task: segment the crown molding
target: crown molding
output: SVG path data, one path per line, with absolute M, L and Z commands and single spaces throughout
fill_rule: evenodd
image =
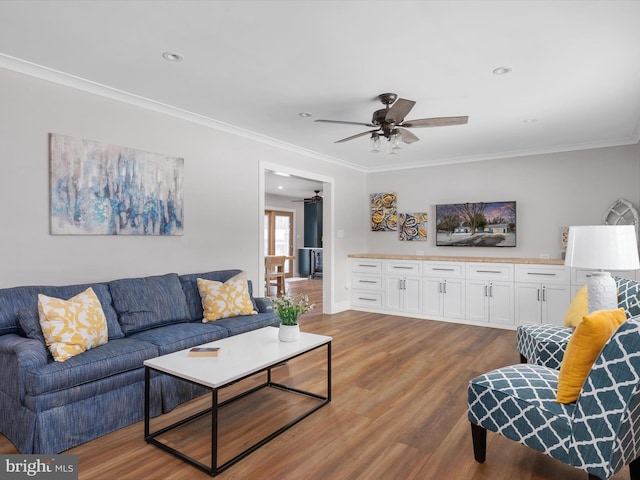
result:
M 78 90 L 167 115 L 238 136 L 257 142 L 343 167 L 363 172 L 367 171 L 358 165 L 332 157 L 263 135 L 199 114 L 182 109 L 102 84 L 4 54 L 0 53 L 0 67 L 12 71 Z
M 260 143 L 335 165 L 364 173 L 374 173 L 403 170 L 463 163 L 548 154 L 638 144 L 640 140 L 640 119 L 628 137 L 605 142 L 593 142 L 544 148 L 493 153 L 489 154 L 444 158 L 409 164 L 396 164 L 379 167 L 364 167 L 345 160 L 329 156 L 238 127 L 218 120 L 111 87 L 63 72 L 0 53 L 0 67 L 9 70 L 82 91 L 174 117 L 251 140 Z

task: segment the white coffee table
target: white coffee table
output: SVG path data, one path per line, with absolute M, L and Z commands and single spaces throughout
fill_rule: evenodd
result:
M 221 347 L 218 357 L 190 357 L 187 349 L 144 361 L 145 369 L 145 440 L 175 455 L 214 476 L 231 466 L 326 404 L 331 401 L 331 337 L 301 332 L 299 342 L 282 342 L 278 340 L 278 327 L 266 327 L 202 345 Z M 315 406 L 274 432 L 221 465 L 218 465 L 218 423 L 219 407 L 266 387 L 270 387 L 308 396 L 320 401 Z M 154 432 L 150 432 L 150 381 L 151 369 L 209 388 L 212 394 L 211 407 Z M 326 346 L 327 352 L 327 394 L 323 395 L 301 390 L 273 382 L 270 369 L 289 360 Z M 207 465 L 175 449 L 160 441 L 156 437 L 209 413 L 212 415 L 211 447 L 211 466 Z M 217 402 L 219 390 L 260 372 L 266 372 L 266 382 L 221 403 Z

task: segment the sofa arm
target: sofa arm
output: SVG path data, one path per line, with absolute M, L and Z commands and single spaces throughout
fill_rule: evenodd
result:
M 256 305 L 258 309 L 258 313 L 268 313 L 273 312 L 273 307 L 272 303 L 270 299 L 265 297 L 257 297 L 259 298 L 254 298 Z
M 38 340 L 22 337 L 16 334 L 0 335 L 0 390 L 16 400 L 22 402 L 24 398 L 25 392 L 24 381 L 26 372 L 48 363 L 48 355 L 47 350 L 44 344 Z

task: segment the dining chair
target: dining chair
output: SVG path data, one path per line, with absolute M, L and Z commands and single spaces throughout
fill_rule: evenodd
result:
M 276 296 L 280 296 L 285 294 L 285 272 L 284 267 L 286 259 L 286 256 L 275 256 L 269 255 L 265 257 L 265 275 L 266 293 L 268 297 L 271 293 L 271 287 L 276 286 Z

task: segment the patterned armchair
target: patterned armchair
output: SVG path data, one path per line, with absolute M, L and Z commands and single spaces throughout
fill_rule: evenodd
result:
M 520 356 L 521 363 L 527 363 L 527 359 L 532 364 L 540 365 L 555 369 L 559 369 L 569 340 L 573 331 L 571 327 L 547 324 L 540 325 L 521 325 L 517 327 L 516 342 L 516 346 Z
M 521 325 L 517 327 L 516 345 L 522 364 L 527 362 L 552 368 L 559 369 L 569 340 L 573 331 L 571 327 L 547 324 L 541 325 Z M 624 308 L 628 319 L 640 315 L 640 282 L 614 276 L 618 293 L 618 301 L 619 307 Z
M 482 463 L 486 456 L 486 431 L 490 430 L 589 473 L 589 479 L 608 479 L 626 465 L 630 465 L 630 479 L 640 480 L 640 385 L 640 316 L 625 321 L 607 343 L 592 367 L 576 402 L 571 404 L 561 404 L 556 401 L 558 370 L 538 365 L 522 364 L 500 368 L 471 380 L 468 389 L 468 417 L 471 423 L 475 460 Z

